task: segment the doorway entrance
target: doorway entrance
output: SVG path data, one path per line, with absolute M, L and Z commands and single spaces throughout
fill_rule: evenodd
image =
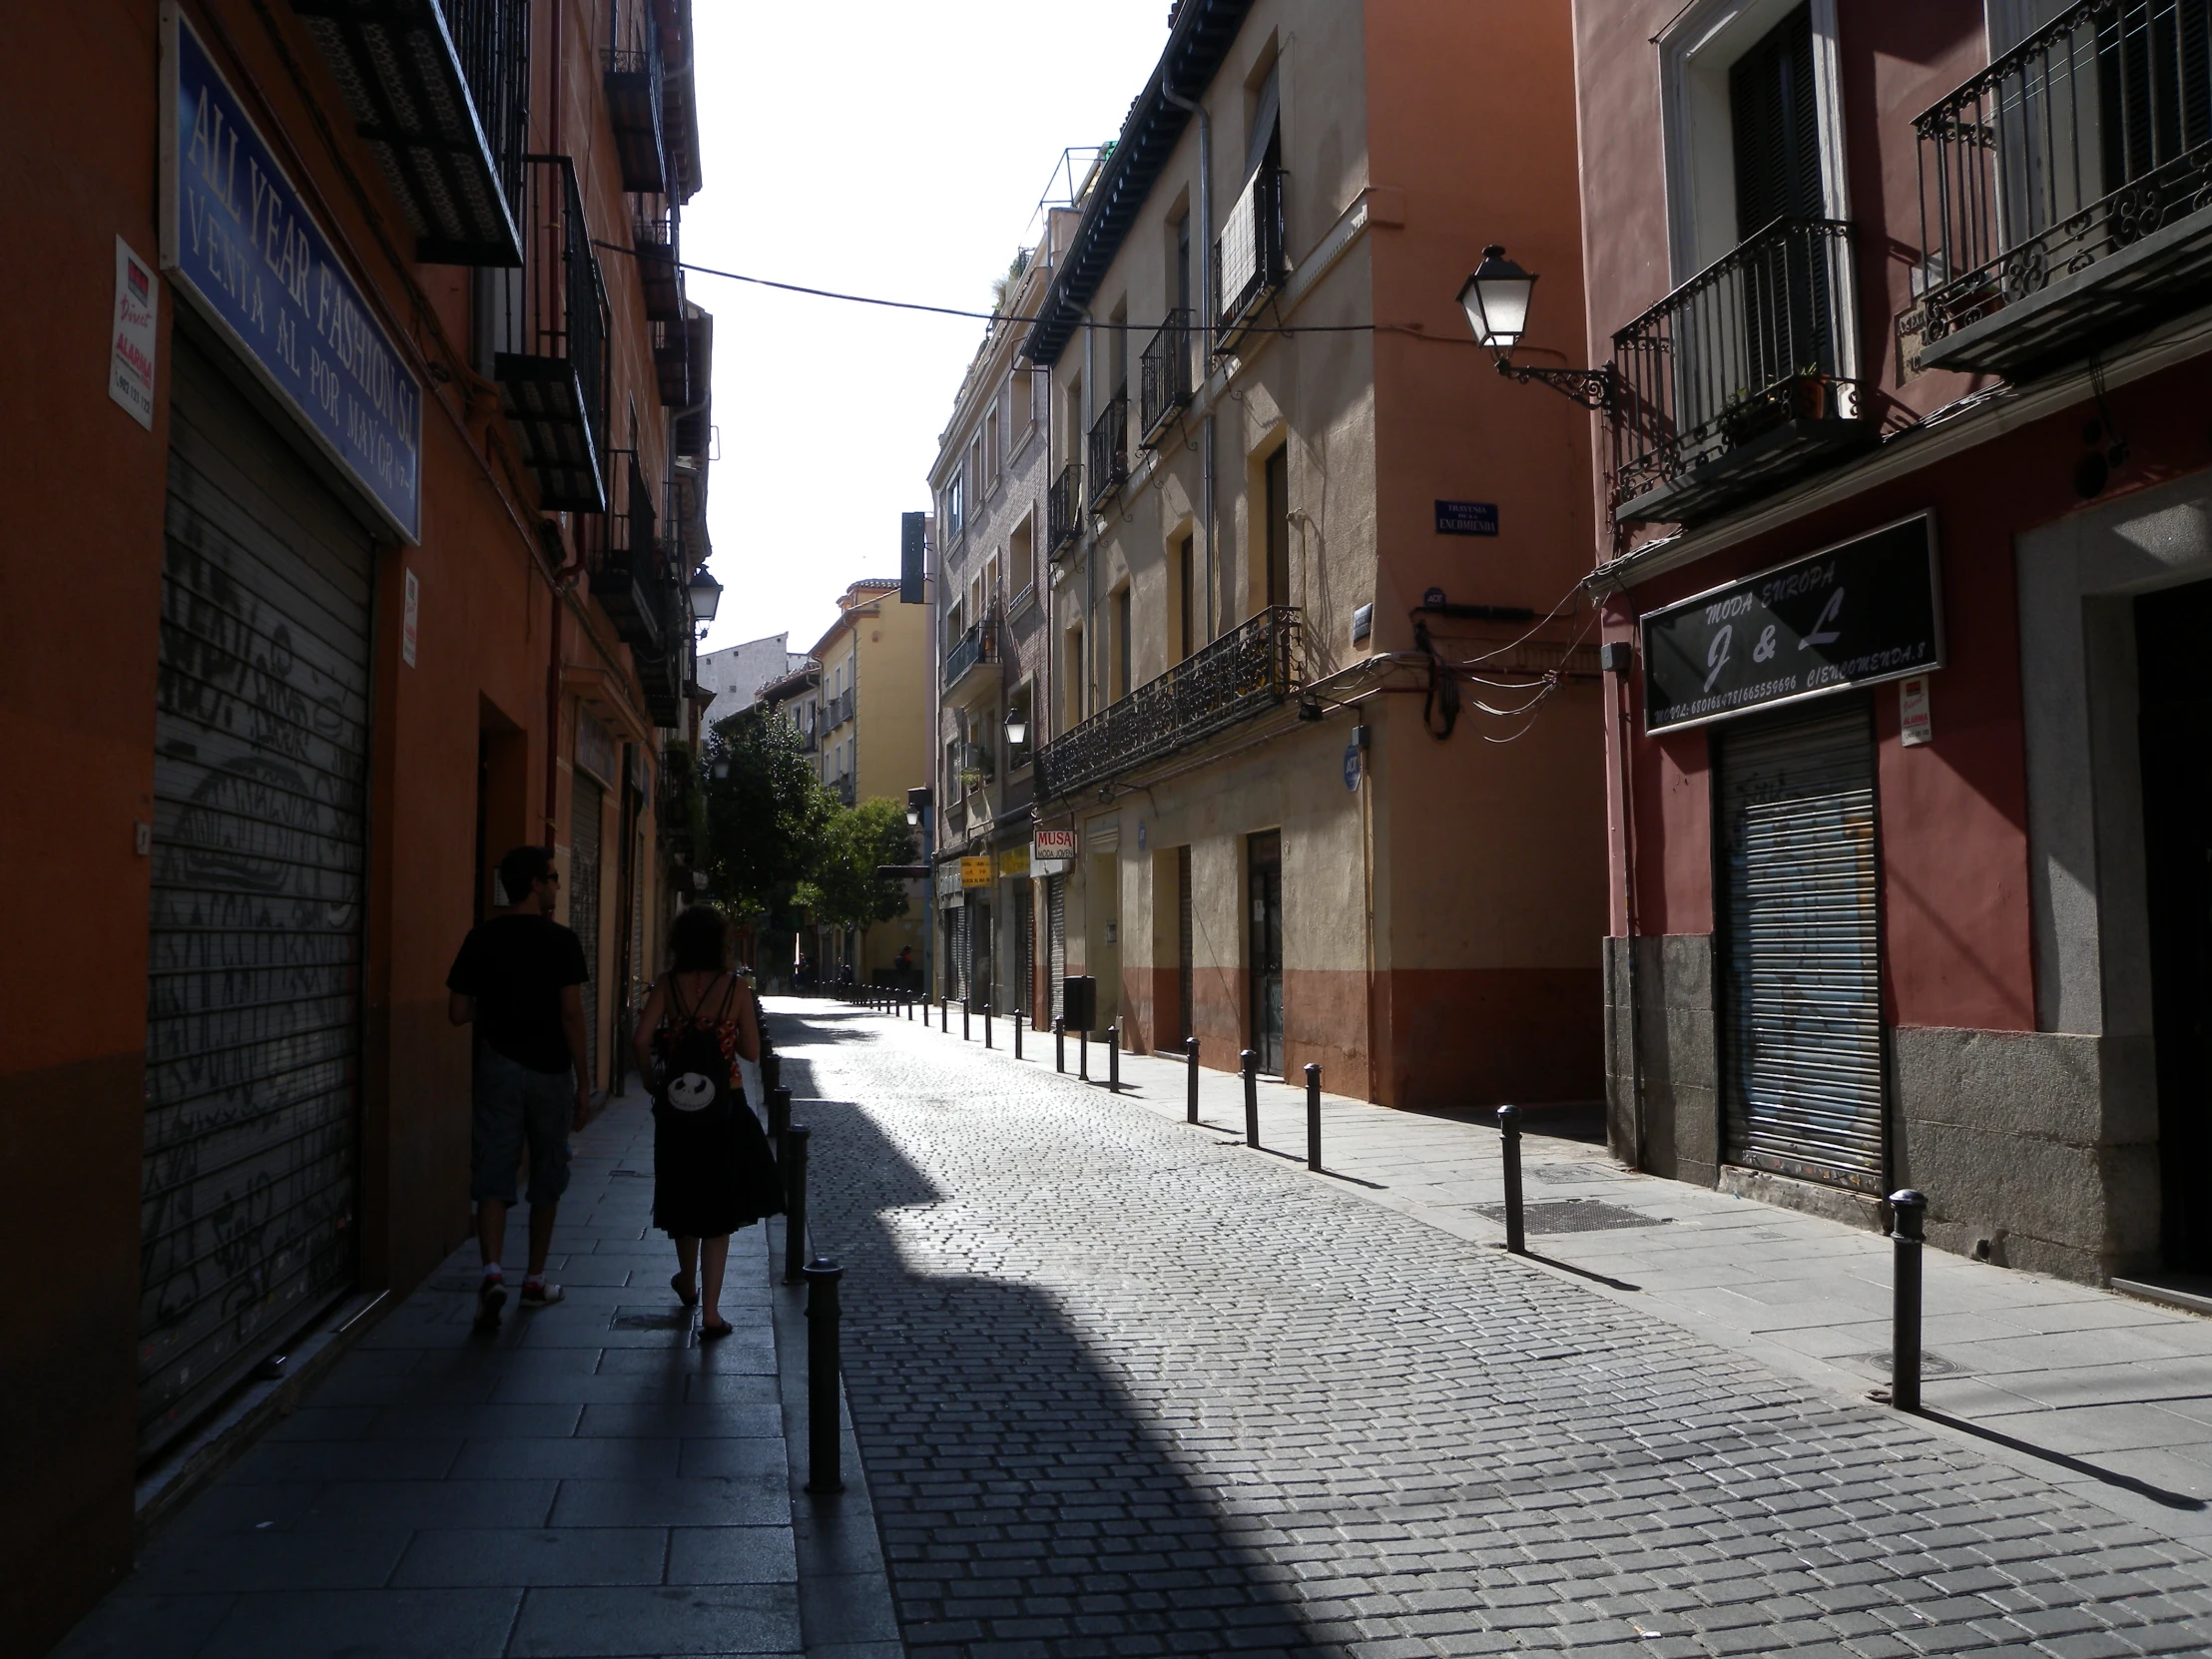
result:
M 1281 1077 L 1284 1063 L 1283 930 L 1281 831 L 1269 830 L 1248 837 L 1248 888 L 1251 1046 L 1257 1055 L 1260 1072 Z
M 2193 651 L 2212 619 L 2212 582 L 2138 597 L 2134 605 L 2140 700 L 2139 722 L 2161 1175 L 2162 1257 L 2168 1271 L 2212 1272 L 2212 691 L 2192 665 Z

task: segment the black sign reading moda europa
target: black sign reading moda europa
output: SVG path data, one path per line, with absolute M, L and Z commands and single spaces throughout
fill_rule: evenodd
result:
M 1647 731 L 1691 726 L 1783 703 L 1919 673 L 1941 666 L 1940 606 L 1932 517 L 1925 514 L 1650 614 L 1642 618 Z

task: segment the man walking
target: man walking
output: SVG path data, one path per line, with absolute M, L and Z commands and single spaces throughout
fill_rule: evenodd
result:
M 519 1302 L 526 1309 L 560 1301 L 561 1287 L 545 1283 L 545 1270 L 559 1198 L 569 1182 L 569 1131 L 583 1129 L 589 1115 L 590 1083 L 580 1064 L 586 1047 L 580 988 L 589 975 L 576 933 L 550 919 L 560 889 L 549 846 L 525 845 L 505 853 L 497 869 L 506 904 L 467 934 L 448 977 L 450 1019 L 456 1026 L 476 1022 L 479 1039 L 473 1081 L 470 1196 L 476 1207 L 483 1272 L 478 1294 L 478 1330 L 496 1329 L 507 1296 L 501 1260 L 508 1209 L 516 1202 L 518 1166 L 526 1142 L 529 1150 L 529 1263 Z

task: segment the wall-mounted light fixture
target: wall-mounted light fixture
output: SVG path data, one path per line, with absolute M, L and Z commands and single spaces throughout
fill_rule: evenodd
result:
M 688 588 L 694 619 L 703 626 L 711 623 L 716 615 L 723 589 L 703 562 L 692 578 Z
M 1026 721 L 1019 710 L 1009 713 L 1005 728 L 1006 739 L 1009 747 L 1019 747 L 1024 743 L 1026 736 Z
M 1520 383 L 1538 382 L 1548 386 L 1594 412 L 1610 410 L 1614 403 L 1614 377 L 1610 366 L 1598 369 L 1554 369 L 1514 364 L 1512 354 L 1525 332 L 1536 277 L 1508 259 L 1502 245 L 1486 246 L 1482 263 L 1463 283 L 1458 296 L 1478 343 L 1491 349 L 1498 372 Z

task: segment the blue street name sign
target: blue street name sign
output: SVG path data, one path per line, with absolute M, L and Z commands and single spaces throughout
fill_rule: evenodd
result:
M 1467 501 L 1435 500 L 1434 505 L 1434 527 L 1437 534 L 1467 536 L 1498 536 L 1498 509 L 1495 503 Z
M 422 389 L 194 30 L 173 2 L 163 7 L 162 263 L 194 307 L 229 337 L 255 372 L 407 542 L 419 540 Z

